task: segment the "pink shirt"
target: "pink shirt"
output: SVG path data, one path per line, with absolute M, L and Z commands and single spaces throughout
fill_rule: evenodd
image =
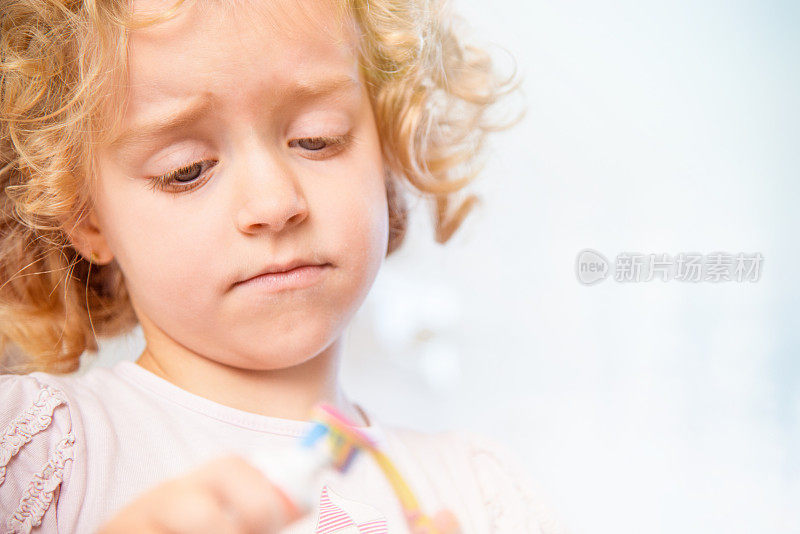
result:
M 94 367 L 81 374 L 59 375 L 37 372 L 26 375 L 0 375 L 0 532 L 92 533 L 138 495 L 166 479 L 182 475 L 203 462 L 226 452 L 267 451 L 290 447 L 311 426 L 311 422 L 270 417 L 234 409 L 186 391 L 130 361 L 121 361 L 111 368 Z M 554 534 L 566 531 L 534 494 L 517 457 L 491 438 L 466 431 L 427 433 L 381 424 L 371 412 L 365 411 L 372 425 L 361 429 L 379 442 L 416 495 L 424 512 L 431 515 L 443 507 L 457 514 L 465 534 L 499 532 Z M 318 487 L 319 500 L 314 511 L 284 529 L 281 533 L 409 533 L 398 500 L 379 468 L 368 455 L 359 455 L 344 475 L 330 469 Z

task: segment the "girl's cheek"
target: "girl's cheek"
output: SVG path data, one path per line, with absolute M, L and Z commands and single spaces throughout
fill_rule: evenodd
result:
M 355 246 L 359 247 L 362 261 L 372 261 L 377 258 L 382 258 L 388 243 L 388 206 L 385 199 L 385 195 L 378 190 L 371 195 L 364 195 L 358 207 L 361 216 L 353 217 L 353 235 L 358 235 L 358 242 Z

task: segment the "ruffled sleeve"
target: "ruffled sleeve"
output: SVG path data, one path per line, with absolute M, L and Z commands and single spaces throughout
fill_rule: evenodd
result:
M 488 518 L 490 533 L 495 534 L 511 533 L 548 534 L 568 534 L 568 530 L 545 500 L 542 493 L 525 474 L 525 468 L 516 454 L 498 441 L 485 435 L 466 431 L 458 431 L 465 444 L 468 459 L 477 480 Z
M 74 455 L 74 438 L 67 400 L 61 390 L 26 375 L 0 375 L 0 533 L 28 533 L 37 526 L 40 532 L 57 532 L 56 507 L 61 483 L 68 477 Z

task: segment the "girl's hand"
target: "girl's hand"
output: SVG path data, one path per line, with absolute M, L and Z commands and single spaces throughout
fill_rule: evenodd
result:
M 140 496 L 123 509 L 99 530 L 97 534 L 158 534 L 165 533 L 272 534 L 277 532 L 285 525 L 299 518 L 301 514 L 287 506 L 278 491 L 261 472 L 239 455 L 229 454 L 210 461 L 184 476 L 168 480 Z
M 448 510 L 441 510 L 432 519 L 435 534 L 461 534 L 461 529 L 455 515 Z M 413 532 L 413 534 L 431 534 L 431 531 L 425 527 L 421 527 Z

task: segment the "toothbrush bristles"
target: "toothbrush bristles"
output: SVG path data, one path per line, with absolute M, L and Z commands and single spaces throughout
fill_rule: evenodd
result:
M 334 465 L 340 472 L 346 472 L 350 464 L 359 451 L 358 447 L 354 446 L 354 444 L 348 441 L 346 436 L 342 434 L 335 429 L 331 429 L 329 436 L 330 440 L 330 450 Z
M 328 449 L 334 468 L 341 472 L 347 471 L 355 458 L 361 450 L 372 450 L 375 446 L 372 439 L 354 427 L 353 423 L 332 407 L 327 405 L 317 405 L 315 413 L 317 425 L 306 437 L 305 441 L 311 443 L 319 439 L 322 435 L 327 434 L 328 440 Z
M 358 455 L 359 449 L 351 447 L 349 453 L 346 458 L 341 469 L 343 472 L 348 470 L 350 465 L 355 457 Z

